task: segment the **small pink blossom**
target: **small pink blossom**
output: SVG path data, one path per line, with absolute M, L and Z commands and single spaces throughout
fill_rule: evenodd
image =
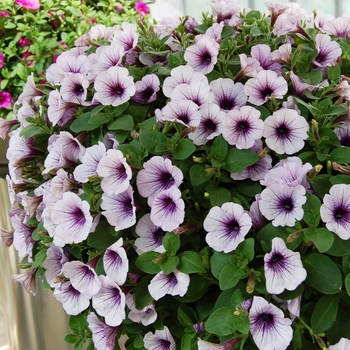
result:
M 31 42 L 30 40 L 23 37 L 20 37 L 18 41 L 18 44 L 24 47 L 30 46 Z
M 39 0 L 15 0 L 16 4 L 24 8 L 32 10 L 36 10 L 40 8 L 40 5 Z
M 150 13 L 149 9 L 146 3 L 142 2 L 136 2 L 135 4 L 135 8 L 138 13 L 142 16 L 144 16 Z
M 0 52 L 0 68 L 3 68 L 3 65 L 5 58 L 4 54 Z
M 11 95 L 10 93 L 5 91 L 1 91 L 0 94 L 0 108 L 6 108 L 10 106 L 11 104 Z

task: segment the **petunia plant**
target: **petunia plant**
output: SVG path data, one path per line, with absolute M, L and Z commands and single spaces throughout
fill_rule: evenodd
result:
M 140 20 L 148 19 L 149 9 L 146 2 L 138 2 L 126 0 L 100 1 L 67 0 L 63 1 L 53 0 L 2 0 L 0 11 L 0 117 L 6 117 L 11 118 L 13 106 L 24 86 L 28 75 L 34 73 L 35 82 L 45 82 L 44 76 L 45 72 L 61 52 L 73 46 L 75 39 L 85 33 L 96 23 L 112 26 L 124 22 L 135 23 Z
M 17 101 L 13 119 L 1 121 L 1 136 L 9 135 L 9 188 L 13 205 L 10 211 L 14 231 L 2 233 L 4 243 L 15 247 L 27 271 L 14 277 L 31 293 L 35 294 L 35 280 L 51 290 L 70 318 L 71 333 L 64 339 L 75 347 L 102 350 L 132 349 L 199 350 L 222 349 L 258 350 L 347 349 L 350 345 L 350 84 L 350 17 L 333 18 L 318 11 L 308 14 L 294 3 L 283 5 L 267 3 L 267 14 L 242 9 L 235 0 L 214 0 L 212 14 L 204 14 L 200 24 L 190 17 L 164 19 L 155 25 L 124 23 L 110 27 L 99 24 L 75 40 L 75 47 L 65 50 L 46 71 L 46 82 L 37 84 L 31 74 Z

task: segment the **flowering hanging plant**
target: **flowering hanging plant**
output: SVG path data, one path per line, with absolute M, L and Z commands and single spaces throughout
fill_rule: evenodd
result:
M 309 15 L 294 3 L 285 6 L 267 3 L 269 16 L 253 10 L 245 11 L 234 0 L 216 0 L 212 5 L 215 15 L 205 15 L 200 25 L 191 17 L 165 19 L 155 26 L 124 24 L 111 27 L 98 25 L 75 41 L 75 47 L 61 54 L 46 72 L 47 83 L 36 85 L 31 75 L 17 102 L 15 119 L 1 122 L 2 136 L 11 135 L 8 155 L 10 176 L 9 183 L 13 206 L 10 213 L 15 232 L 3 232 L 3 242 L 15 245 L 29 272 L 14 276 L 30 292 L 34 293 L 35 279 L 41 278 L 69 315 L 72 333 L 65 338 L 79 350 L 86 340 L 90 349 L 120 349 L 117 339 L 126 334 L 126 349 L 251 349 L 346 349 L 350 342 L 350 167 L 349 129 L 350 70 L 349 17 L 333 19 L 319 12 Z
M 43 76 L 48 67 L 54 62 L 60 53 L 73 45 L 75 39 L 85 33 L 96 23 L 102 23 L 109 26 L 125 22 L 136 23 L 137 20 L 143 20 L 150 10 L 145 2 L 125 1 L 100 1 L 64 0 L 66 1 L 49 0 L 40 2 L 39 0 L 2 0 L 0 11 L 0 117 L 5 118 L 8 114 L 11 119 L 13 105 L 22 91 L 28 75 L 34 73 L 35 82 L 44 82 Z

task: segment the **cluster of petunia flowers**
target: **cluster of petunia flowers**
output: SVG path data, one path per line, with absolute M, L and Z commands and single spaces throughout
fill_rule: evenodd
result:
M 304 90 L 317 91 L 330 84 L 326 79 L 317 86 L 305 83 L 291 71 L 289 85 L 282 71 L 292 56 L 292 45 L 288 41 L 272 51 L 268 44 L 257 44 L 251 47 L 250 55 L 238 54 L 240 69 L 234 77 L 207 78 L 216 68 L 224 26 L 239 28 L 241 7 L 233 0 L 215 0 L 212 5 L 216 15 L 216 22 L 203 34 L 197 34 L 184 51 L 184 63 L 172 68 L 166 78 L 150 72 L 136 82 L 129 69 L 133 65 L 146 67 L 167 66 L 166 57 L 142 52 L 138 44 L 139 34 L 135 25 L 125 24 L 109 28 L 99 24 L 76 41 L 76 47 L 62 53 L 46 72 L 47 87 L 36 86 L 31 75 L 17 103 L 16 120 L 1 120 L 0 128 L 2 137 L 11 136 L 7 153 L 10 175 L 8 179 L 12 203 L 10 215 L 15 232 L 3 234 L 3 240 L 15 247 L 21 257 L 32 263 L 35 240 L 32 233 L 38 226 L 49 236 L 44 263 L 45 278 L 68 315 L 77 315 L 90 308 L 87 318 L 95 349 L 114 350 L 116 335 L 126 318 L 148 327 L 157 320 L 156 302 L 167 295 L 183 297 L 189 289 L 190 276 L 178 269 L 166 274 L 163 270 L 154 275 L 147 288 L 154 301 L 141 310 L 136 308 L 132 288 L 124 286 L 127 279 L 138 278 L 129 272 L 129 249 L 139 254 L 150 251 L 164 253 L 163 238 L 166 232 L 173 232 L 180 236 L 186 224 L 185 175 L 170 155 L 147 154 L 140 168 L 136 168 L 119 148 L 123 141 L 118 141 L 115 134 L 105 128 L 100 138 L 92 142 L 86 132 L 72 133 L 69 126 L 82 115 L 78 113 L 101 106 L 121 107 L 125 103 L 156 106 L 151 116 L 164 132 L 171 125 L 199 149 L 221 136 L 231 148 L 254 151 L 260 159 L 242 171 L 230 174 L 231 179 L 238 181 L 249 179 L 265 187 L 247 211 L 241 204 L 231 201 L 209 208 L 202 223 L 207 246 L 218 252 L 229 253 L 235 251 L 251 232 L 265 227 L 267 219 L 273 226 L 292 227 L 303 218 L 307 194 L 312 192 L 307 176 L 314 166 L 303 162 L 296 154 L 304 148 L 310 130 L 309 121 L 301 113 L 289 89 L 297 96 L 302 96 Z M 260 295 L 255 295 L 238 307 L 249 315 L 251 337 L 260 350 L 286 350 L 293 337 L 292 321 L 300 315 L 301 295 L 292 300 L 270 302 Z M 320 15 L 313 20 L 297 7 L 268 4 L 276 37 L 302 30 L 300 20 L 320 30 L 315 39 L 316 55 L 313 68 L 322 70 L 335 65 L 343 50 L 331 36 L 340 36 L 340 21 Z M 274 237 L 270 252 L 264 255 L 264 269 L 267 292 L 271 295 L 294 290 L 308 278 L 299 253 L 289 249 L 282 238 Z M 350 238 L 350 184 L 335 184 L 324 197 L 320 212 L 321 219 L 329 230 L 345 240 Z M 85 262 L 68 255 L 69 247 L 83 245 L 99 224 L 106 220 L 121 236 L 98 257 Z M 143 337 L 144 347 L 149 350 L 161 349 L 172 350 L 176 348 L 176 340 L 166 325 L 162 330 L 148 331 Z M 182 50 L 180 43 L 172 34 L 180 24 L 180 20 L 167 18 L 154 28 L 173 53 Z M 38 118 L 42 114 L 50 136 L 47 140 L 47 150 L 44 154 L 33 137 L 23 136 Z M 217 345 L 203 339 L 203 326 L 196 325 L 198 350 L 233 348 L 241 340 L 233 339 Z M 84 195 L 85 184 L 97 184 L 101 193 L 97 207 L 92 208 Z M 31 292 L 38 265 L 28 273 L 14 276 Z M 350 130 L 348 121 L 334 129 L 343 145 L 349 140 Z M 345 77 L 334 93 L 347 101 L 350 97 L 350 88 Z M 263 120 L 258 106 L 280 101 L 277 109 Z M 137 237 L 132 246 L 124 244 L 122 231 L 133 227 Z M 188 34 L 194 32 L 195 19 L 188 19 L 185 25 Z M 95 268 L 101 256 L 105 274 L 97 274 Z M 332 350 L 345 348 L 350 342 L 343 338 Z M 147 213 L 139 216 L 140 198 L 144 199 Z M 40 174 L 28 171 L 33 161 Z M 132 130 L 130 140 L 138 137 L 136 130 Z M 159 100 L 167 101 L 162 105 L 156 105 Z M 282 310 L 289 310 L 289 319 Z M 33 218 L 39 223 L 34 227 Z

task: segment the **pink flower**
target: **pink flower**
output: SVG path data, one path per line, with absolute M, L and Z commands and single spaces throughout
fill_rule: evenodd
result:
M 146 3 L 142 2 L 136 2 L 135 4 L 135 8 L 138 13 L 142 16 L 144 16 L 150 13 L 148 6 L 147 7 Z
M 40 8 L 40 5 L 39 0 L 16 0 L 15 3 L 20 6 L 27 9 L 36 10 Z
M 11 104 L 11 95 L 10 93 L 5 91 L 1 91 L 0 94 L 0 108 L 6 108 L 10 106 Z
M 23 37 L 21 37 L 20 39 L 19 37 L 18 44 L 24 47 L 28 46 L 32 43 L 31 42 L 30 40 Z
M 0 11 L 0 17 L 10 17 L 10 14 L 6 11 Z
M 1 54 L 0 52 L 0 68 L 4 67 L 3 66 L 3 64 L 5 57 L 2 52 Z

